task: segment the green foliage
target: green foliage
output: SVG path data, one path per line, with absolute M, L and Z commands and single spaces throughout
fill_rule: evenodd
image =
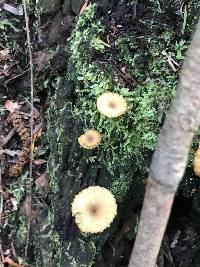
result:
M 10 191 L 10 192 L 17 202 L 19 204 L 22 199 L 24 196 L 27 188 L 26 184 L 27 180 L 27 172 L 26 174 L 21 176 L 19 180 L 16 182 L 11 184 L 9 189 Z
M 0 16 L 0 39 L 1 45 L 5 47 L 11 49 L 9 50 L 13 50 L 17 49 L 18 46 L 15 40 L 14 38 L 13 40 L 13 34 L 15 35 L 19 34 L 20 30 L 19 20 L 15 18 L 10 18 L 8 19 Z
M 10 20 L 6 19 L 2 19 L 0 22 L 0 30 L 7 30 L 5 29 L 10 28 L 16 32 L 19 32 L 19 28 L 18 30 L 14 25 L 14 21 L 17 22 L 17 20 L 13 20 L 9 19 Z

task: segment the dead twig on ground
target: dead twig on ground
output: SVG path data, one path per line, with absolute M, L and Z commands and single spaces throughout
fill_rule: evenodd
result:
M 153 158 L 150 170 L 143 207 L 139 225 L 138 232 L 133 250 L 128 267 L 154 267 L 156 262 L 163 236 L 168 220 L 173 201 L 178 185 L 182 178 L 186 165 L 189 151 L 193 136 L 200 124 L 200 96 L 199 92 L 200 76 L 200 20 L 190 46 L 188 50 L 186 59 L 184 63 L 180 81 L 175 99 L 172 104 L 163 127 L 161 131 L 159 139 Z
M 85 0 L 85 1 L 82 7 L 81 8 L 80 13 L 79 11 L 79 15 L 82 15 L 87 7 L 89 2 L 89 0 Z
M 33 66 L 33 62 L 31 44 L 30 35 L 29 22 L 29 18 L 27 13 L 26 0 L 23 0 L 24 13 L 25 19 L 26 28 L 28 47 L 29 54 L 30 74 L 31 94 L 31 115 L 30 122 L 31 140 L 31 144 L 30 163 L 29 173 L 30 179 L 29 193 L 30 195 L 30 208 L 32 212 L 32 186 L 33 180 L 32 176 L 33 172 L 32 167 L 33 169 L 33 130 L 34 118 L 33 120 L 34 112 L 33 102 L 34 92 L 34 81 Z M 29 217 L 28 223 L 27 236 L 27 242 L 25 250 L 25 261 L 27 258 L 28 251 L 30 236 L 31 225 L 32 219 L 32 213 Z
M 3 196 L 2 181 L 2 171 L 4 164 L 4 156 L 1 155 L 0 158 L 0 226 L 2 229 L 2 225 L 3 211 Z M 4 260 L 3 250 L 2 245 L 2 237 L 0 237 L 0 252 L 1 260 L 1 264 L 3 264 Z
M 9 141 L 13 136 L 15 133 L 15 129 L 12 129 L 3 140 L 1 145 L 2 145 L 3 148 Z
M 0 149 L 0 155 L 6 154 L 12 156 L 16 156 L 14 155 L 20 156 L 21 152 L 22 151 L 13 151 L 9 149 Z

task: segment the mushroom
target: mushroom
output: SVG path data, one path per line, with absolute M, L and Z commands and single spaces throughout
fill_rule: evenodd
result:
M 97 98 L 97 107 L 100 113 L 110 118 L 118 117 L 125 113 L 127 110 L 127 103 L 123 96 L 120 95 L 116 93 L 107 92 L 105 93 L 104 93 Z
M 103 187 L 97 186 L 90 186 L 79 193 L 75 197 L 72 203 L 72 215 L 75 216 L 75 221 L 81 231 L 85 233 L 96 233 L 101 232 L 105 229 L 109 227 L 115 217 L 117 213 L 117 206 L 116 201 L 112 193 L 107 189 Z
M 84 133 L 86 134 L 81 135 L 78 139 L 79 144 L 84 148 L 87 149 L 92 149 L 96 147 L 100 144 L 102 138 L 101 135 L 98 131 L 94 130 L 88 130 L 88 131 Z

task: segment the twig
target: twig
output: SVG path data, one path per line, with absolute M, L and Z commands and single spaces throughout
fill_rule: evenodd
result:
M 7 84 L 16 79 L 17 78 L 21 77 L 23 75 L 27 72 L 31 70 L 29 69 L 28 69 L 24 71 L 23 72 L 12 77 L 4 82 L 4 86 L 7 87 Z M 15 63 L 18 64 L 18 63 L 19 62 Z
M 28 250 L 30 238 L 30 234 L 32 218 L 32 186 L 33 180 L 32 176 L 33 172 L 32 170 L 33 164 L 33 126 L 34 122 L 33 120 L 34 110 L 33 106 L 34 88 L 34 84 L 33 65 L 32 53 L 30 35 L 29 24 L 29 20 L 27 12 L 26 1 L 27 0 L 23 0 L 24 12 L 26 27 L 27 38 L 29 55 L 30 73 L 31 93 L 31 115 L 30 122 L 31 140 L 31 144 L 30 163 L 29 173 L 30 177 L 29 189 L 30 199 L 30 205 L 31 213 L 28 219 L 27 239 L 27 241 L 25 249 L 25 261 L 27 258 Z
M 20 156 L 21 152 L 22 151 L 13 151 L 9 149 L 0 149 L 0 156 L 4 154 L 6 154 L 12 156 L 12 157 L 15 156 L 15 155 Z
M 15 249 L 14 244 L 15 243 L 11 242 L 12 253 L 15 258 L 17 258 L 16 250 Z
M 3 197 L 2 182 L 2 172 L 4 161 L 4 156 L 1 155 L 0 160 L 0 227 L 2 227 L 3 210 Z M 4 262 L 4 258 L 2 244 L 2 237 L 0 237 L 0 249 L 1 263 L 3 263 Z
M 7 135 L 3 140 L 2 145 L 2 147 L 6 145 L 13 136 L 15 133 L 15 129 L 13 128 Z
M 129 263 L 129 267 L 154 267 L 156 262 L 163 236 L 168 220 L 172 204 L 178 185 L 182 178 L 187 162 L 188 155 L 193 136 L 200 124 L 200 96 L 199 92 L 200 76 L 200 19 L 196 31 L 193 38 L 184 63 L 180 81 L 175 99 L 172 104 L 161 132 L 157 146 L 155 150 L 150 170 L 144 202 L 137 235 L 133 251 Z
M 85 1 L 82 7 L 81 8 L 80 13 L 79 11 L 79 15 L 82 15 L 87 7 L 89 0 L 85 0 Z

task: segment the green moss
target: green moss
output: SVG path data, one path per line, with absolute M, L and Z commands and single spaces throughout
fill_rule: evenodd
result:
M 98 16 L 97 5 L 90 5 L 84 14 L 78 20 L 70 42 L 70 76 L 74 81 L 76 85 L 77 102 L 74 108 L 74 115 L 76 119 L 83 127 L 83 131 L 93 127 L 103 134 L 103 141 L 99 148 L 99 160 L 115 177 L 113 184 L 109 185 L 110 190 L 114 192 L 118 200 L 122 199 L 134 177 L 134 172 L 139 171 L 145 173 L 150 162 L 146 160 L 155 148 L 159 132 L 171 101 L 175 95 L 178 78 L 178 72 L 181 67 L 185 52 L 190 41 L 188 36 L 194 28 L 197 18 L 191 16 L 199 11 L 199 4 L 194 1 L 190 1 L 187 6 L 187 22 L 183 27 L 183 21 L 181 15 L 177 23 L 177 28 L 167 24 L 170 6 L 164 6 L 162 1 L 149 1 L 152 8 L 152 17 L 135 20 L 135 28 L 127 33 L 126 25 L 121 21 L 120 33 L 112 38 L 111 47 L 106 46 L 105 42 L 108 30 L 102 17 Z M 116 92 L 124 96 L 128 103 L 128 112 L 120 118 L 112 119 L 107 118 L 99 113 L 96 107 L 96 98 L 106 91 Z M 128 84 L 120 78 L 119 71 L 123 66 L 131 79 Z M 165 15 L 166 22 L 159 23 L 159 19 Z M 192 160 L 192 152 L 189 160 L 190 164 Z
M 99 149 L 100 159 L 109 169 L 109 171 L 113 171 L 116 166 L 121 166 L 125 165 L 132 170 L 131 174 L 132 178 L 137 169 L 144 170 L 148 167 L 145 164 L 145 155 L 154 149 L 161 126 L 172 98 L 174 97 L 177 84 L 177 72 L 174 71 L 167 61 L 169 56 L 180 65 L 173 67 L 179 69 L 183 58 L 183 52 L 187 46 L 186 42 L 181 39 L 178 43 L 175 38 L 177 33 L 165 25 L 161 25 L 148 20 L 143 22 L 143 27 L 140 22 L 136 22 L 136 30 L 140 25 L 144 31 L 150 28 L 144 37 L 143 32 L 138 33 L 134 31 L 127 34 L 123 33 L 123 28 L 121 35 L 115 37 L 110 48 L 106 46 L 104 42 L 107 30 L 103 23 L 103 19 L 96 14 L 97 10 L 97 5 L 90 5 L 84 15 L 79 17 L 70 42 L 70 77 L 76 82 L 76 92 L 78 100 L 75 106 L 74 115 L 79 122 L 83 125 L 83 129 L 94 128 L 103 133 L 103 141 Z M 114 119 L 107 118 L 99 113 L 96 107 L 96 98 L 106 91 L 116 92 L 124 96 L 128 103 L 129 110 L 124 116 Z M 125 66 L 127 71 L 132 78 L 129 84 L 122 83 L 121 79 L 116 70 L 119 66 Z M 117 184 L 123 184 L 123 179 L 116 174 L 116 180 L 113 186 Z M 128 167 L 127 161 L 130 157 L 134 158 L 134 164 Z M 122 187 L 126 190 L 128 186 L 125 183 Z M 162 33 L 158 35 L 158 30 Z
M 118 203 L 119 202 L 124 198 L 124 197 L 129 188 L 132 181 L 132 177 L 131 176 L 127 177 L 125 177 L 122 173 L 121 177 L 120 177 L 113 182 L 110 188 L 109 188 L 111 192 L 112 192 L 115 197 Z

